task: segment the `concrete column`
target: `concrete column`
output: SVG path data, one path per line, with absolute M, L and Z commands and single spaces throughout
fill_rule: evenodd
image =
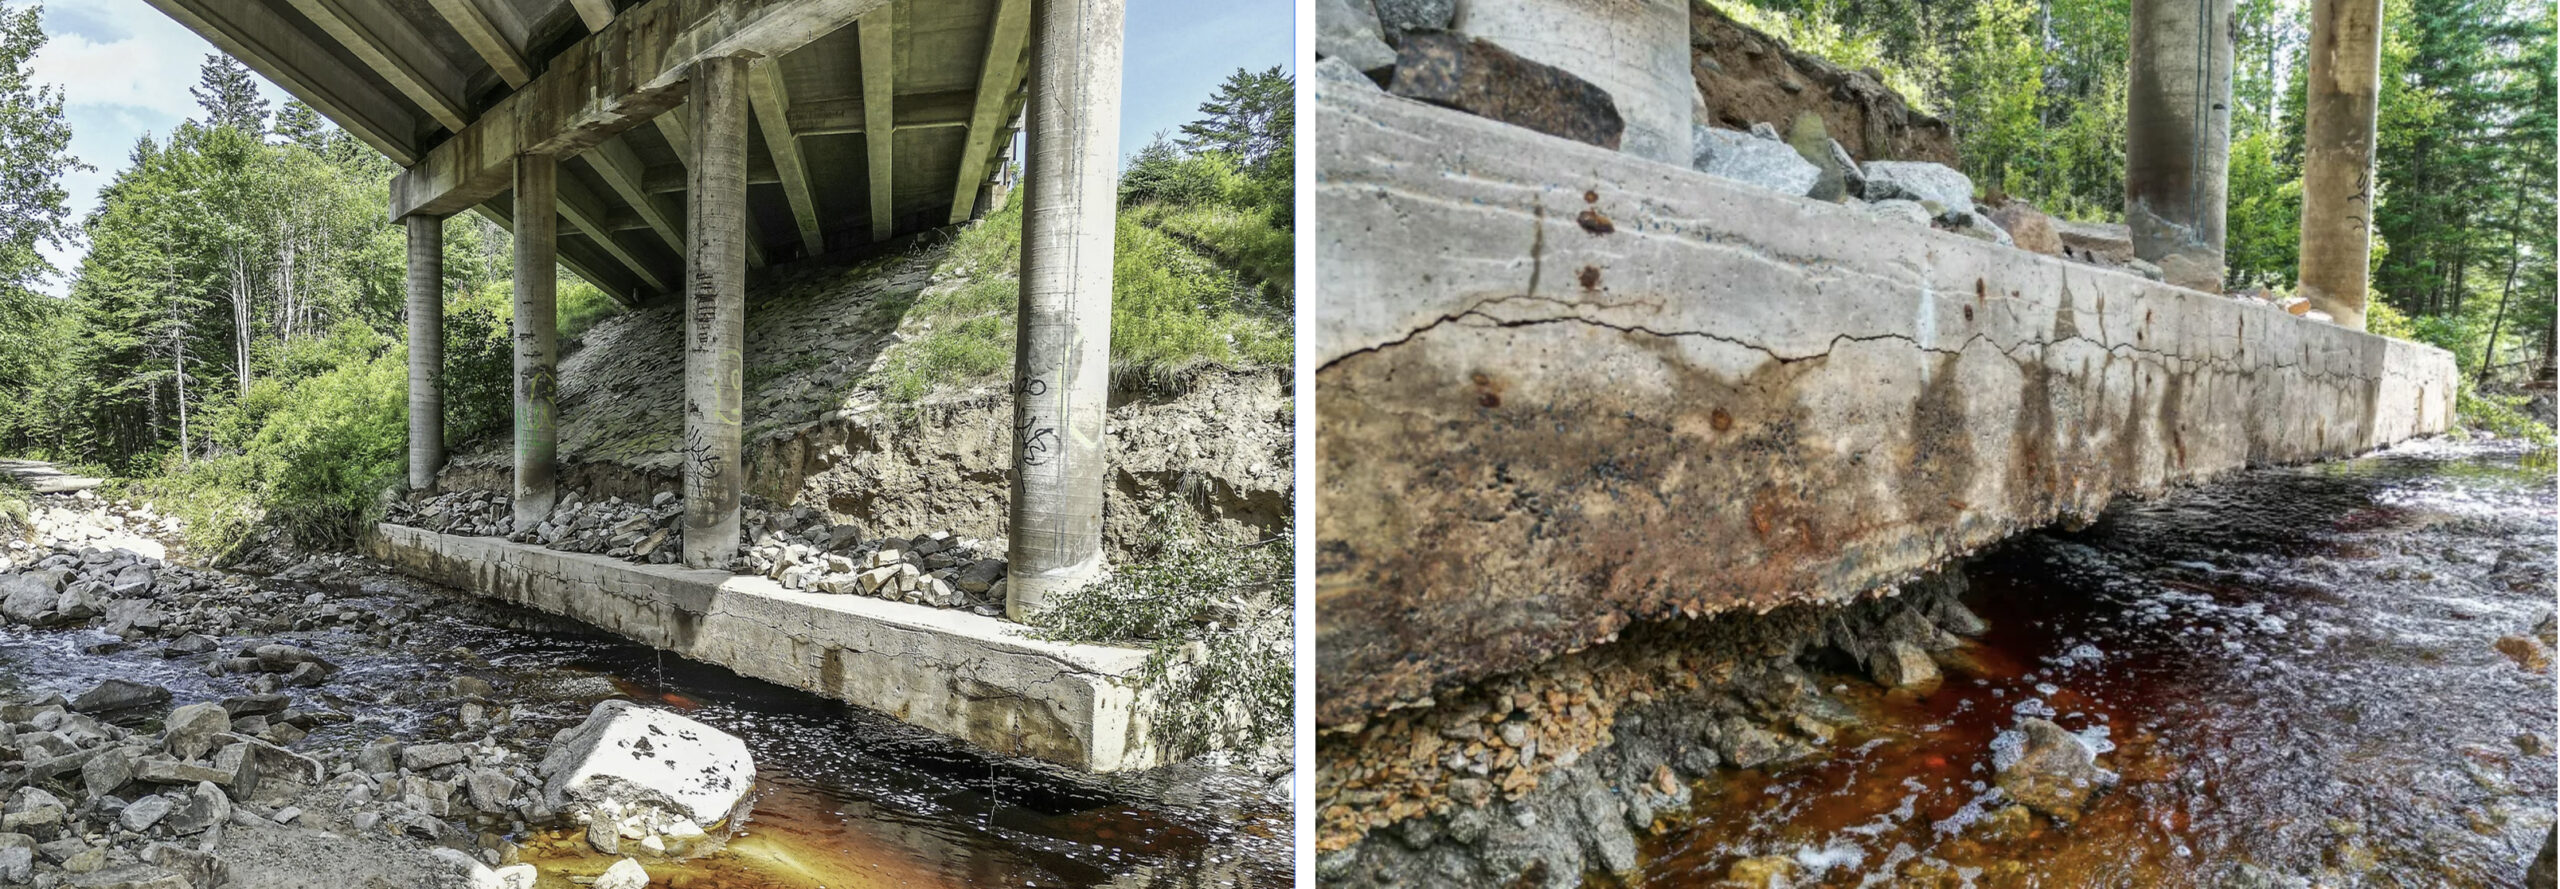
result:
M 2365 302 L 2369 284 L 2371 205 L 2378 97 L 2380 0 L 2314 0 L 2311 15 L 2299 262 L 2300 294 L 2309 300 L 2310 308 L 2327 313 L 2337 324 L 2361 331 L 2365 326 Z
M 1009 513 L 1008 614 L 1019 621 L 1039 612 L 1052 595 L 1086 584 L 1100 575 L 1105 446 L 1124 9 L 1122 0 L 1036 0 L 1033 10 L 1027 165 L 1021 196 L 1024 203 L 1015 384 L 1015 452 Z
M 413 215 L 403 219 L 407 237 L 406 297 L 408 317 L 408 477 L 411 490 L 422 490 L 433 486 L 444 463 L 442 401 L 443 361 L 441 315 L 441 259 L 443 219 L 424 215 Z
M 556 501 L 557 388 L 556 283 L 556 160 L 548 156 L 522 155 L 516 158 L 513 203 L 514 270 L 513 291 L 515 444 L 514 518 L 517 529 L 529 527 L 545 519 Z
M 1524 58 L 1564 69 L 1608 91 L 1625 125 L 1619 149 L 1626 153 L 1687 168 L 1692 164 L 1692 106 L 1696 88 L 1691 74 L 1688 5 L 1680 0 L 1613 0 L 1601 4 L 1584 0 L 1505 0 L 1459 3 L 1452 30 L 1493 42 Z
M 725 567 L 737 549 L 743 469 L 741 462 L 746 196 L 746 143 L 749 101 L 744 60 L 720 58 L 701 61 L 694 66 L 686 112 L 693 115 L 687 210 L 687 288 L 685 296 L 685 448 L 682 474 L 685 503 L 682 560 L 691 567 Z
M 2223 279 L 2230 108 L 2232 93 L 2231 0 L 2131 0 L 2127 123 L 2126 214 L 2136 255 L 2160 267 L 2169 283 L 2220 293 Z

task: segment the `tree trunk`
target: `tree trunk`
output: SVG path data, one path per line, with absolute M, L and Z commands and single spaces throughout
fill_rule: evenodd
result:
M 2475 381 L 2475 388 L 2485 387 L 2491 370 L 2495 365 L 2496 348 L 2513 289 L 2521 257 L 2521 232 L 2511 227 L 2510 232 L 2510 264 L 2506 274 L 2497 311 L 2487 341 Z M 2524 190 L 2519 189 L 2516 194 L 2516 213 L 2521 216 Z
M 239 389 L 244 396 L 252 385 L 252 373 L 250 361 L 251 311 L 251 295 L 249 287 L 247 261 L 244 252 L 235 247 L 227 251 L 230 268 L 230 297 L 233 309 L 234 322 L 235 356 Z

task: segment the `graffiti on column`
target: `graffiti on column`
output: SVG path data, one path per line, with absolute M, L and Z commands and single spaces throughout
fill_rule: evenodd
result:
M 1024 466 L 1031 467 L 1046 465 L 1055 459 L 1058 442 L 1056 427 L 1045 423 L 1038 415 L 1038 405 L 1032 405 L 1021 411 L 1015 428 L 1019 462 Z M 1047 381 L 1032 377 L 1018 378 L 1013 389 L 1017 400 L 1045 395 L 1048 390 Z
M 708 486 L 721 476 L 725 460 L 709 437 L 708 430 L 698 426 L 689 426 L 685 433 L 685 464 L 697 482 Z
M 2359 172 L 2355 192 L 2351 195 L 2350 200 L 2370 207 L 2370 183 L 2371 173 L 2369 169 Z M 2367 217 L 2361 213 L 2350 216 L 2360 225 L 2367 225 Z

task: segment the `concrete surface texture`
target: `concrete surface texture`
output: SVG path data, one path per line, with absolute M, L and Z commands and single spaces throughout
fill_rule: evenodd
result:
M 1144 768 L 1158 764 L 1136 692 L 1121 683 L 1144 661 L 1145 651 L 1039 640 L 1001 619 L 863 597 L 791 592 L 764 578 L 734 576 L 722 571 L 634 564 L 602 556 L 557 551 L 495 538 L 455 536 L 381 523 L 363 542 L 368 555 L 417 577 L 580 621 L 663 650 L 747 675 L 855 704 L 1003 755 L 1027 756 L 1098 773 Z
M 1945 233 L 1873 221 L 1857 208 L 1794 198 L 1388 96 L 1357 83 L 1317 82 L 1319 302 L 1312 309 L 1315 380 L 1318 722 L 1340 727 L 1395 704 L 1611 639 L 1631 621 L 1855 596 L 2031 526 L 2096 515 L 2109 501 L 2251 464 L 2338 458 L 2447 426 L 2456 371 L 2449 353 L 2292 317 L 2281 311 Z

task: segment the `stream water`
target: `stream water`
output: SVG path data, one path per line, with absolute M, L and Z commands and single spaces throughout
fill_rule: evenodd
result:
M 2553 608 L 2555 508 L 2552 466 L 2509 445 L 2418 442 L 2350 462 L 2245 472 L 2150 501 L 2121 503 L 2085 531 L 2028 534 L 1971 563 L 1969 603 L 1994 629 L 1951 659 L 1945 684 L 1929 696 L 1884 695 L 1851 678 L 1838 690 L 1867 716 L 1820 762 L 1701 786 L 1701 820 L 1652 842 L 1647 886 L 1712 885 L 1746 857 L 1788 856 L 1803 886 L 1942 885 L 2083 887 L 2278 886 L 2515 886 L 2553 826 L 2555 689 L 2549 670 L 2529 670 L 2497 649 L 2500 637 L 2532 634 Z M 1992 741 L 2024 715 L 2043 715 L 2082 735 L 2120 779 L 2076 824 L 1993 830 Z
M 759 764 L 758 797 L 742 834 L 716 855 L 677 865 L 652 864 L 653 885 L 731 889 L 855 889 L 874 886 L 1161 887 L 1289 885 L 1293 878 L 1286 804 L 1265 799 L 1251 778 L 1190 780 L 1140 796 L 1033 766 L 997 759 L 873 713 L 670 656 L 564 621 L 393 577 L 367 574 L 328 592 L 270 580 L 284 608 L 318 612 L 353 605 L 397 618 L 393 640 L 331 627 L 261 636 L 298 645 L 335 661 L 343 671 L 323 689 L 287 689 L 299 704 L 350 714 L 352 722 L 322 728 L 297 746 L 354 748 L 388 734 L 407 741 L 442 740 L 455 729 L 462 705 L 447 691 L 456 676 L 485 678 L 531 737 L 544 738 L 583 719 L 594 701 L 617 695 L 673 709 L 744 738 Z M 0 631 L 0 687 L 76 694 L 111 676 L 169 687 L 180 703 L 245 693 L 247 676 L 210 677 L 187 661 L 163 660 L 156 644 L 124 649 L 102 632 Z M 542 868 L 545 887 L 573 887 L 563 874 L 597 874 L 618 859 L 589 852 L 578 830 L 515 836 L 525 860 Z

